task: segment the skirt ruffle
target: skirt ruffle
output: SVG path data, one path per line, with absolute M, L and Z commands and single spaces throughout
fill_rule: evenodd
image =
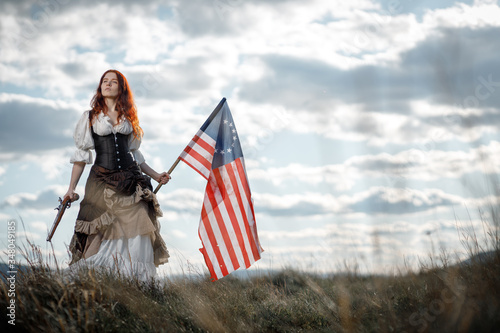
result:
M 108 240 L 129 239 L 146 234 L 150 237 L 154 255 L 154 265 L 157 266 L 168 262 L 169 255 L 164 241 L 160 234 L 160 225 L 157 218 L 163 215 L 156 197 L 153 192 L 149 177 L 142 175 L 138 166 L 135 164 L 124 171 L 108 170 L 95 165 L 92 168 L 87 181 L 85 191 L 85 196 L 80 205 L 80 209 L 75 226 L 75 232 L 70 244 L 70 250 L 72 254 L 71 265 L 82 259 L 85 259 L 97 254 L 101 243 Z
M 153 251 L 151 245 L 151 239 L 147 236 L 142 235 L 129 239 L 124 238 L 109 240 L 105 240 L 101 242 L 98 253 L 92 256 L 87 259 L 81 260 L 75 263 L 68 268 L 67 273 L 75 273 L 82 268 L 106 269 L 114 273 L 137 278 L 144 281 L 156 276 L 156 267 L 153 262 Z

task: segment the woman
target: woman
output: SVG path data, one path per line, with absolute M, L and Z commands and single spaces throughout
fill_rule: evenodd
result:
M 136 107 L 126 78 L 118 70 L 108 70 L 102 75 L 96 93 L 91 102 L 92 110 L 84 112 L 75 129 L 74 138 L 77 149 L 70 161 L 73 165 L 69 188 L 64 197 L 75 200 L 75 189 L 86 165 L 92 163 L 92 154 L 90 150 L 95 150 L 96 157 L 87 180 L 84 198 L 81 203 L 70 248 L 72 255 L 70 269 L 84 265 L 101 266 L 116 269 L 125 274 L 144 280 L 154 276 L 158 265 L 166 263 L 169 256 L 166 246 L 159 232 L 160 227 L 157 218 L 162 214 L 151 185 L 149 177 L 162 184 L 168 183 L 170 177 L 166 172 L 158 173 L 147 164 L 139 150 L 143 132 L 139 124 Z

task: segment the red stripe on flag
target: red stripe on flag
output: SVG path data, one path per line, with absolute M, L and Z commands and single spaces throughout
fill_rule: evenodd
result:
M 208 136 L 203 132 L 199 131 L 193 138 L 180 155 L 179 158 L 187 164 L 201 175 L 208 180 L 211 168 L 213 155 L 215 148 L 215 142 L 212 138 Z
M 245 257 L 245 264 L 247 268 L 256 260 L 252 260 L 249 256 L 249 251 L 253 252 L 252 245 L 254 243 L 252 234 L 248 232 L 248 222 L 245 207 L 242 196 L 241 197 L 240 185 L 238 182 L 238 176 L 235 172 L 235 164 L 234 162 L 225 166 L 232 187 L 232 191 L 234 192 L 232 203 L 237 200 L 237 204 L 233 205 L 233 208 L 237 210 L 238 214 L 238 229 L 241 234 L 241 238 L 240 245 L 243 248 Z M 241 230 L 242 226 L 245 230 Z
M 213 264 L 212 263 L 209 257 L 205 248 L 206 247 L 203 247 L 198 250 L 202 253 L 202 254 L 204 258 L 206 265 L 209 270 L 210 274 L 210 278 L 212 282 L 213 281 L 217 280 L 217 276 L 214 270 Z M 201 236 L 199 234 L 199 236 L 201 240 Z
M 213 182 L 209 180 L 207 187 L 206 194 L 212 206 L 213 212 L 215 216 L 216 221 L 222 236 L 224 240 L 224 245 L 230 258 L 234 271 L 240 267 L 229 235 L 218 205 L 218 203 L 215 197 L 215 192 L 217 189 L 214 189 L 212 185 Z M 214 177 L 214 173 L 211 173 L 210 178 Z M 221 188 L 218 188 L 219 192 L 221 192 Z
M 258 252 L 258 256 L 254 258 L 256 258 L 256 260 L 260 259 L 260 254 L 263 250 L 261 246 L 259 241 L 257 232 L 256 227 L 255 213 L 254 212 L 253 203 L 251 199 L 251 195 L 247 177 L 243 163 L 241 158 L 234 161 L 237 167 L 239 176 L 240 176 L 240 180 L 245 190 L 246 195 L 248 202 L 252 215 L 252 221 L 253 223 L 251 227 L 249 223 L 246 224 L 248 228 L 251 228 L 252 233 L 254 240 L 252 244 L 256 245 Z M 255 256 L 255 251 L 254 254 Z
M 248 185 L 248 182 L 246 176 L 246 172 L 242 163 L 241 162 L 241 158 L 239 158 L 235 160 L 236 167 L 237 167 L 241 182 L 244 188 L 246 196 L 250 202 L 251 194 L 250 189 Z
M 211 145 L 204 140 L 200 137 L 196 135 L 195 135 L 193 139 L 194 143 L 195 142 L 204 149 L 210 154 L 213 154 L 214 150 L 214 146 Z
M 208 170 L 212 169 L 211 168 L 211 162 L 209 161 L 203 156 L 194 149 L 190 147 L 186 147 L 186 149 L 184 150 L 188 155 L 192 157 L 205 167 Z
M 224 189 L 224 194 L 223 196 L 224 200 L 226 209 L 231 222 L 236 238 L 238 244 L 243 256 L 245 267 L 249 267 L 250 265 L 246 248 L 243 238 L 242 232 L 239 225 L 237 216 L 231 201 L 231 198 L 235 198 L 235 188 L 237 185 L 231 180 L 231 176 L 228 171 L 233 168 L 231 168 L 232 162 L 218 169 L 214 170 L 219 189 Z M 229 182 L 222 180 L 221 169 L 226 172 L 230 180 Z M 241 205 L 238 207 L 242 207 Z M 234 173 L 233 176 L 234 179 Z
M 211 247 L 217 259 L 217 266 L 221 269 L 223 276 L 229 274 L 225 265 L 221 265 L 220 263 L 224 263 L 224 260 L 220 250 L 216 239 L 215 238 L 213 230 L 209 220 L 205 205 L 203 205 L 202 210 L 202 216 L 201 220 L 205 228 L 206 233 L 208 236 Z M 205 253 L 201 252 L 205 255 L 205 261 L 211 261 L 206 251 L 205 246 L 204 249 Z M 218 279 L 217 278 L 214 270 L 212 266 L 211 275 L 211 279 L 212 278 Z M 203 240 L 199 233 L 201 239 L 203 244 Z M 213 265 L 215 263 L 210 264 Z M 209 269 L 210 271 L 210 266 Z
M 234 189 L 236 199 L 237 199 L 240 212 L 243 219 L 243 225 L 245 226 L 245 230 L 251 249 L 253 256 L 254 261 L 260 259 L 260 255 L 255 242 L 252 231 L 251 231 L 245 208 L 246 205 L 251 206 L 251 198 L 246 197 L 246 201 L 244 204 L 237 179 L 233 169 L 233 165 L 237 167 L 237 162 L 239 159 L 234 162 L 226 166 L 227 168 L 228 174 Z M 245 177 L 241 177 L 238 170 L 238 174 L 240 182 L 244 188 L 248 188 L 241 178 L 246 179 Z M 246 261 L 247 268 L 252 264 Z M 248 255 L 245 247 L 245 255 L 248 256 Z
M 181 157 L 178 158 L 183 161 L 193 169 L 206 179 L 208 180 L 208 177 L 200 171 L 197 167 L 193 166 L 190 162 L 185 159 Z
M 233 126 L 231 115 L 224 98 L 181 154 L 179 158 L 209 181 L 206 187 L 198 233 L 202 243 L 201 251 L 211 275 L 211 280 L 216 280 L 230 273 L 244 265 L 248 268 L 252 263 L 260 259 L 260 255 L 263 250 L 258 239 L 254 208 L 241 150 L 234 127 L 231 135 L 227 126 Z M 227 148 L 227 152 L 232 155 L 224 155 L 223 162 L 217 158 L 216 169 L 212 171 L 212 163 L 214 158 L 215 146 L 218 142 L 222 144 L 221 150 Z M 229 144 L 232 137 L 234 150 L 224 146 Z
M 245 191 L 246 196 L 248 199 L 249 204 L 251 208 L 253 221 L 254 220 L 255 222 L 255 216 L 253 208 L 253 204 L 251 200 L 251 194 L 247 177 L 246 176 L 246 172 L 240 157 L 240 159 L 235 160 L 239 175 Z

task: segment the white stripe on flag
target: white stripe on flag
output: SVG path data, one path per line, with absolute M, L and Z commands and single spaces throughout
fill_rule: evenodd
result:
M 230 167 L 235 163 L 233 162 L 219 169 L 225 190 L 227 193 L 226 203 L 231 207 L 227 207 L 224 205 L 228 218 L 232 215 L 232 219 L 236 225 L 233 225 L 233 221 L 229 220 L 228 221 L 231 225 L 233 244 L 238 247 L 238 260 L 241 266 L 248 267 L 247 262 L 249 262 L 248 253 L 249 246 L 248 237 L 244 224 L 244 220 L 241 212 L 241 208 L 237 196 L 239 190 L 237 182 L 233 184 L 233 181 L 229 175 L 227 168 L 233 169 Z M 239 177 L 235 173 L 234 178 Z M 235 212 L 230 214 L 229 211 Z M 241 238 L 242 243 L 239 242 Z
M 223 263 L 218 263 L 219 265 L 223 264 L 227 269 L 229 273 L 235 270 L 232 264 L 231 257 L 227 247 L 227 245 L 223 237 L 223 235 L 218 224 L 218 222 L 213 210 L 213 208 L 209 199 L 207 195 L 205 198 L 204 205 L 207 212 L 207 217 L 214 234 L 217 244 L 211 244 L 215 247 L 218 243 L 218 247 L 223 259 Z M 220 221 L 223 223 L 225 221 Z
M 251 265 L 255 260 L 252 253 L 252 249 L 250 243 L 249 236 L 245 227 L 245 222 L 242 214 L 248 215 L 246 212 L 249 207 L 248 202 L 246 198 L 245 191 L 241 183 L 238 171 L 234 163 L 230 164 L 225 166 L 231 168 L 235 176 L 236 184 L 230 183 L 233 188 L 237 188 L 237 190 L 240 194 L 242 205 L 240 205 L 236 196 L 237 195 L 230 196 L 230 201 L 236 216 L 237 221 L 242 234 L 242 238 L 244 242 L 244 247 Z
M 247 215 L 248 223 L 253 236 L 258 253 L 259 257 L 254 260 L 260 259 L 260 255 L 263 251 L 263 250 L 260 244 L 257 232 L 254 213 L 253 209 L 250 207 L 253 207 L 253 201 L 251 197 L 250 190 L 247 176 L 243 158 L 241 158 L 240 163 L 242 170 L 243 174 L 239 174 L 240 176 L 239 181 L 242 182 L 242 186 L 249 192 L 242 191 L 242 198 L 244 198 L 246 203 L 245 207 Z M 248 193 L 250 196 L 247 196 Z
M 182 151 L 179 157 L 183 160 L 190 165 L 207 179 L 208 179 L 210 172 L 213 158 L 213 154 L 215 147 L 216 141 L 202 131 L 200 129 L 196 134 L 194 138 L 188 144 L 184 151 Z M 188 152 L 185 151 L 187 148 Z
M 240 247 L 236 233 L 232 224 L 231 217 L 230 217 L 224 201 L 221 201 L 218 206 L 222 217 L 223 222 L 226 228 L 229 239 L 234 250 L 234 255 L 235 255 L 239 265 L 239 267 L 246 267 L 242 251 Z
M 199 232 L 202 243 L 208 256 L 217 278 L 220 278 L 224 276 L 221 270 L 220 264 L 219 264 L 214 250 L 211 243 L 203 222 L 204 221 L 200 220 Z
M 208 181 L 205 193 L 198 232 L 203 246 L 201 250 L 211 275 L 212 280 L 216 280 L 230 273 L 243 266 L 247 268 L 260 258 L 262 250 L 259 242 L 251 194 L 240 145 L 234 127 L 232 132 L 234 136 L 224 126 L 233 126 L 231 114 L 224 98 L 202 127 L 215 136 L 212 138 L 200 129 L 179 157 Z M 224 155 L 223 162 L 218 160 L 216 166 L 211 165 L 214 159 L 215 147 L 220 139 L 221 149 L 226 150 L 231 155 Z M 231 119 L 229 125 L 226 118 Z

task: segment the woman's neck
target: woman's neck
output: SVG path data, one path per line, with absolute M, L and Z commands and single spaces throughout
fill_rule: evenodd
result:
M 115 111 L 116 101 L 117 103 L 116 99 L 112 98 L 105 98 L 105 102 L 107 109 L 107 113 L 114 113 L 116 110 Z

